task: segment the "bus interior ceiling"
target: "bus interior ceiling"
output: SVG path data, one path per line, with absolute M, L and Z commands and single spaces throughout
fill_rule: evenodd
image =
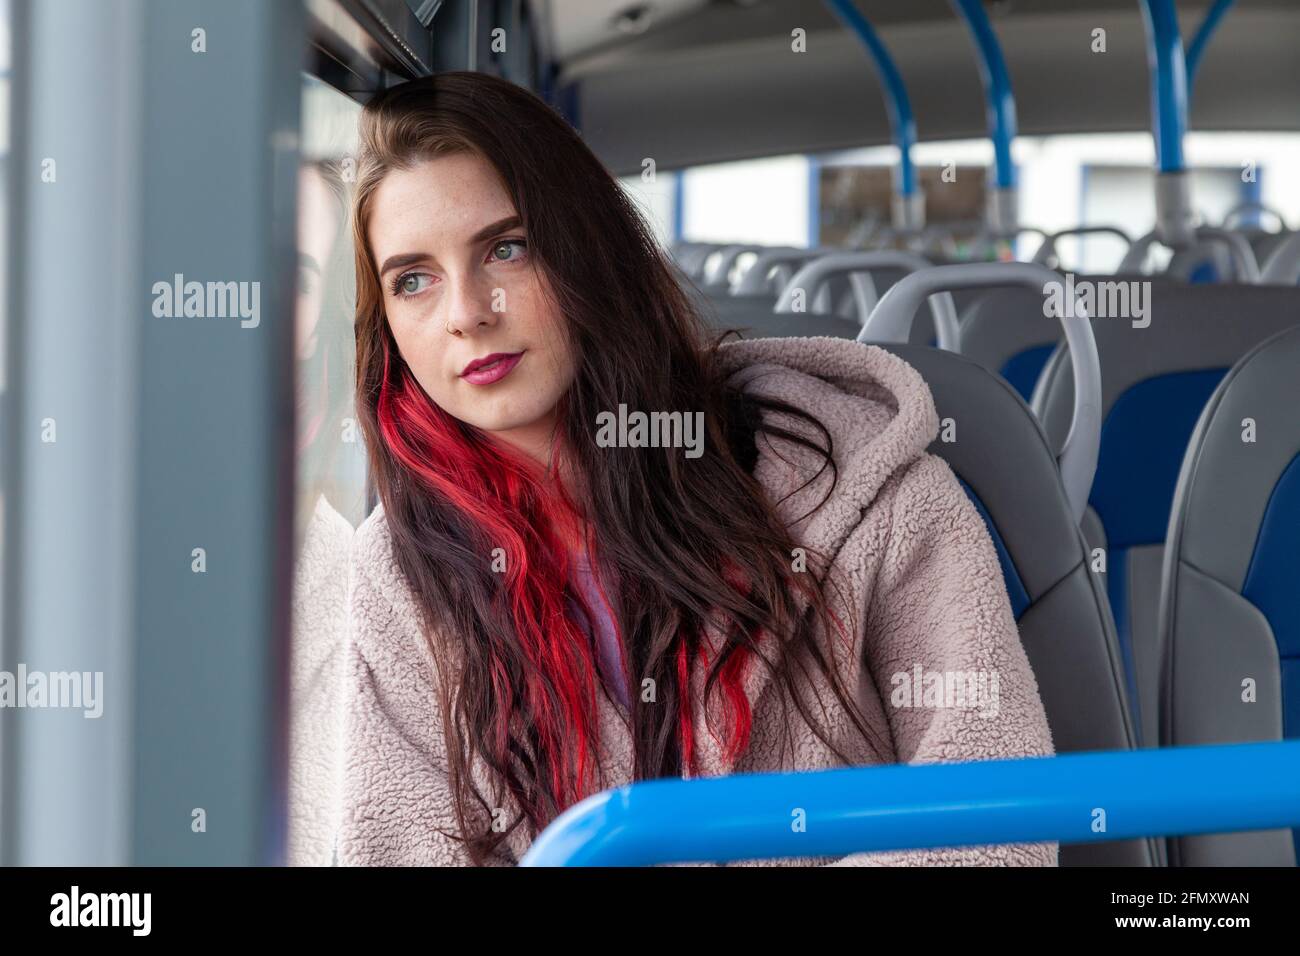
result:
M 592 148 L 618 174 L 640 173 L 643 158 L 652 157 L 660 170 L 790 153 L 815 153 L 890 142 L 881 83 L 853 36 L 841 28 L 823 0 L 789 0 L 638 4 L 584 0 L 548 0 L 562 83 L 575 85 L 581 129 Z M 1133 0 L 1012 0 L 988 5 L 1012 77 L 1021 135 L 1033 135 L 1150 130 L 1145 36 L 1139 4 Z M 1295 130 L 1300 73 L 1293 42 L 1300 30 L 1300 8 L 1286 0 L 1240 0 L 1220 24 L 1207 51 L 1190 114 L 1191 130 Z M 876 0 L 861 4 L 900 66 L 924 141 L 978 138 L 984 134 L 984 105 L 969 36 L 947 0 Z M 621 13 L 641 6 L 651 11 L 637 34 L 629 36 L 619 27 Z M 1179 3 L 1183 24 L 1195 24 L 1209 4 Z M 807 53 L 792 53 L 793 30 L 805 30 Z M 1105 30 L 1105 52 L 1094 52 L 1093 32 Z

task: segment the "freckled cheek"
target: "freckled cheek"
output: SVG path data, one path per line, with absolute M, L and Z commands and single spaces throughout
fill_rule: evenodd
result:
M 495 286 L 500 290 L 499 297 L 504 300 L 504 311 L 514 320 L 533 329 L 542 329 L 548 326 L 551 315 L 555 309 L 554 304 L 545 294 L 537 274 L 527 270 L 519 270 L 523 275 L 506 277 L 500 280 Z
M 399 320 L 389 322 L 400 354 L 419 380 L 427 389 L 431 383 L 447 381 L 455 375 L 447 368 L 446 333 L 436 334 L 443 328 L 430 321 L 415 322 Z
M 493 312 L 512 317 L 519 314 L 526 308 L 527 298 L 526 292 L 518 287 L 518 283 L 499 277 L 495 277 L 486 284 L 484 291 L 486 298 L 485 306 Z

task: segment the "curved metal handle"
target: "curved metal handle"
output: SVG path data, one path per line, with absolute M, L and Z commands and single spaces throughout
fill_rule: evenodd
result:
M 681 271 L 693 281 L 701 280 L 708 256 L 714 251 L 723 248 L 724 244 L 708 242 L 683 242 L 673 246 L 672 255 Z
M 1195 229 L 1195 237 L 1199 240 L 1222 243 L 1228 247 L 1240 280 L 1245 283 L 1256 284 L 1261 281 L 1260 268 L 1249 242 L 1237 232 L 1217 227 L 1202 227 Z M 1157 233 L 1153 230 L 1133 242 L 1116 270 L 1120 273 L 1133 273 L 1140 272 L 1152 245 L 1161 241 Z
M 1252 248 L 1246 238 L 1237 232 L 1217 227 L 1201 227 L 1196 230 L 1197 238 L 1227 244 L 1233 259 L 1239 281 L 1257 285 L 1261 280 L 1261 272 Z
M 1226 213 L 1221 223 L 1221 227 L 1227 229 L 1234 228 L 1239 219 L 1246 213 L 1255 212 L 1272 216 L 1277 220 L 1281 231 L 1288 231 L 1288 226 L 1284 216 L 1277 210 L 1261 202 L 1253 201 L 1239 203 Z
M 771 271 L 778 266 L 804 262 L 828 254 L 826 249 L 806 249 L 794 247 L 780 247 L 761 251 L 750 268 L 746 270 L 730 290 L 733 295 L 760 294 L 769 290 L 770 286 L 769 279 Z
M 1140 273 L 1147 258 L 1151 248 L 1158 240 L 1156 232 L 1152 230 L 1132 242 L 1116 269 L 1117 273 Z
M 720 257 L 712 263 L 712 268 L 708 267 L 706 257 L 706 267 L 703 272 L 702 285 L 707 288 L 718 289 L 724 289 L 728 287 L 728 275 L 739 256 L 747 252 L 758 253 L 766 247 L 755 244 L 731 244 L 714 251 L 709 256 L 716 254 Z
M 1082 226 L 1061 230 L 1046 237 L 1030 261 L 1037 264 L 1051 266 L 1057 254 L 1056 249 L 1056 241 L 1063 237 L 1099 234 L 1106 234 L 1115 236 L 1123 240 L 1127 246 L 1131 247 L 1133 240 L 1124 230 L 1114 226 L 1099 225 L 1095 226 Z
M 891 268 L 913 273 L 934 268 L 930 260 L 918 254 L 900 250 L 883 250 L 867 252 L 843 253 L 824 256 L 804 266 L 791 280 L 782 293 L 775 307 L 775 313 L 792 313 L 793 297 L 798 290 L 803 290 L 807 301 L 811 301 L 830 278 L 843 274 L 868 273 L 871 269 Z M 939 348 L 950 351 L 959 351 L 960 332 L 955 304 L 950 294 L 943 292 L 930 300 Z M 858 303 L 860 318 L 864 322 L 876 306 L 874 298 L 867 293 L 865 283 L 854 283 L 854 293 Z
M 1300 280 L 1300 232 L 1293 232 L 1284 240 L 1279 245 L 1270 256 L 1262 272 L 1261 282 L 1268 284 L 1296 285 Z
M 914 316 L 924 298 L 952 289 L 1022 286 L 1048 293 L 1055 287 L 1061 291 L 1064 305 L 1065 280 L 1058 272 L 1034 263 L 979 263 L 936 267 L 904 277 L 882 297 L 857 338 L 861 342 L 907 343 Z M 1075 380 L 1073 414 L 1070 429 L 1058 461 L 1065 492 L 1076 521 L 1083 520 L 1099 454 L 1102 392 L 1099 356 L 1089 317 L 1077 300 L 1058 317 L 1064 330 Z M 1052 317 L 1046 300 L 1043 315 Z

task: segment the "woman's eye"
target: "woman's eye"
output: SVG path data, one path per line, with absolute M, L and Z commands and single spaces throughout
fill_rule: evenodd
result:
M 395 295 L 410 296 L 418 294 L 428 287 L 430 278 L 427 274 L 419 273 L 408 273 L 398 278 L 395 289 Z
M 490 255 L 490 261 L 497 262 L 520 261 L 524 258 L 526 250 L 526 244 L 524 240 L 512 239 L 496 243 L 492 248 Z

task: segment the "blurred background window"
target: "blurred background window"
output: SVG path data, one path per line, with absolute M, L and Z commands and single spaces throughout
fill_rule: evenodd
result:
M 889 225 L 895 147 L 879 146 L 815 155 L 792 155 L 705 165 L 623 177 L 619 180 L 638 201 L 665 246 L 677 240 L 749 243 L 792 246 L 859 245 L 875 226 Z M 1116 225 L 1134 237 L 1144 234 L 1154 220 L 1153 145 L 1149 133 L 1020 136 L 1015 143 L 1022 223 L 1052 232 L 1077 225 Z M 1195 206 L 1206 224 L 1218 225 L 1229 211 L 1244 203 L 1258 202 L 1280 213 L 1290 228 L 1300 227 L 1300 184 L 1285 171 L 1300 167 L 1300 134 L 1272 132 L 1191 132 L 1184 140 Z M 992 146 L 982 139 L 919 143 L 912 151 L 926 200 L 928 223 L 978 223 L 983 213 Z M 1062 269 L 1094 273 L 1114 270 L 1123 256 L 1125 245 L 1114 235 L 1063 238 L 1059 245 Z M 1022 258 L 1032 255 L 1040 238 L 1031 235 L 1020 238 Z M 1245 219 L 1237 226 L 1277 228 L 1277 222 Z
M 302 76 L 301 153 L 298 181 L 297 297 L 295 310 L 296 408 L 295 560 L 292 614 L 288 862 L 294 865 L 327 865 L 333 862 L 342 712 L 340 691 L 347 636 L 346 617 L 349 551 L 353 530 L 367 514 L 365 447 L 354 415 L 354 264 L 350 222 L 359 104 L 316 78 Z

